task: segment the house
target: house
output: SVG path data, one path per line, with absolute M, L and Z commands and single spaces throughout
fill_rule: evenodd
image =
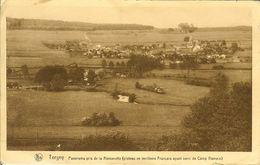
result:
M 119 95 L 118 96 L 118 101 L 122 102 L 129 103 L 129 96 Z
M 237 56 L 233 56 L 232 58 L 232 62 L 236 63 L 240 62 L 240 58 Z
M 194 52 L 196 52 L 202 49 L 201 48 L 199 45 L 195 45 L 192 50 Z
M 227 57 L 225 56 L 227 55 L 223 54 L 219 56 L 219 58 L 224 59 Z
M 226 59 L 216 59 L 216 63 L 227 63 L 229 61 Z

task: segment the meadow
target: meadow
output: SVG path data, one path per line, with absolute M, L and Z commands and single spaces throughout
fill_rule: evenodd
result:
M 167 86 L 171 89 L 163 96 L 159 94 L 155 94 L 151 92 L 134 89 L 134 82 L 125 81 L 118 85 L 118 88 L 124 91 L 131 91 L 135 92 L 141 104 L 132 104 L 119 102 L 113 99 L 109 93 L 101 92 L 95 92 L 95 93 L 80 91 L 51 92 L 37 91 L 8 91 L 8 120 L 10 124 L 18 124 L 18 126 L 68 125 L 75 125 L 80 124 L 80 119 L 86 115 L 90 115 L 95 112 L 115 112 L 116 116 L 123 121 L 123 125 L 136 125 L 140 126 L 153 125 L 160 125 L 165 126 L 174 124 L 176 120 L 171 119 L 167 120 L 168 117 L 178 118 L 178 115 L 165 115 L 169 112 L 166 110 L 172 110 L 168 113 L 178 112 L 182 112 L 182 109 L 187 109 L 188 106 L 171 106 L 167 104 L 163 105 L 164 101 L 171 100 L 171 104 L 190 104 L 197 100 L 200 97 L 208 93 L 208 88 L 187 85 L 182 82 L 173 80 L 167 80 L 161 81 L 158 79 L 163 86 Z M 145 103 L 149 97 L 153 97 L 150 100 L 155 104 L 151 105 Z M 156 82 L 156 80 L 150 80 L 144 79 L 141 83 Z M 112 81 L 103 86 L 109 88 L 111 88 L 106 86 L 113 86 Z M 193 95 L 189 94 L 190 89 L 194 91 Z M 123 90 L 124 85 L 128 86 Z M 132 84 L 129 88 L 128 84 Z M 147 116 L 145 120 L 143 116 Z M 101 101 L 105 104 L 100 104 Z
M 164 96 L 146 91 L 138 90 L 134 89 L 134 82 L 137 80 L 125 81 L 120 81 L 119 88 L 129 92 L 135 92 L 140 103 L 137 104 L 123 103 L 113 99 L 109 93 L 101 92 L 95 92 L 95 93 L 79 91 L 69 91 L 56 93 L 40 91 L 8 91 L 7 101 L 8 103 L 8 111 L 7 115 L 9 129 L 8 134 L 9 138 L 23 139 L 28 138 L 32 140 L 36 138 L 52 138 L 79 139 L 84 136 L 101 134 L 102 135 L 112 131 L 119 131 L 125 133 L 130 139 L 138 144 L 142 143 L 146 145 L 157 142 L 163 135 L 167 135 L 173 133 L 178 133 L 181 128 L 181 124 L 183 117 L 189 113 L 190 109 L 188 105 L 181 104 L 191 104 L 198 98 L 208 93 L 208 88 L 187 85 L 182 82 L 173 80 L 150 80 L 144 79 L 139 82 L 146 83 L 160 81 L 164 86 L 171 85 L 167 87 L 172 88 Z M 122 121 L 122 125 L 115 127 L 85 127 L 80 125 L 81 119 L 85 116 L 89 116 L 95 112 L 114 112 L 116 117 Z M 106 82 L 105 88 L 109 90 L 113 88 L 112 82 Z M 189 94 L 191 90 L 195 91 L 193 95 Z M 49 146 L 46 144 L 41 150 Z
M 249 69 L 244 69 L 228 70 L 230 69 L 224 70 L 212 70 L 208 69 L 206 70 L 191 70 L 189 74 L 189 77 L 194 78 L 199 78 L 203 79 L 214 80 L 214 78 L 218 73 L 222 73 L 226 75 L 228 78 L 229 84 L 242 81 L 245 82 L 251 82 L 252 78 L 252 71 Z M 169 69 L 165 69 L 163 70 L 153 70 L 151 73 L 158 77 L 173 78 L 177 78 L 180 76 L 187 75 L 187 70 L 177 70 Z

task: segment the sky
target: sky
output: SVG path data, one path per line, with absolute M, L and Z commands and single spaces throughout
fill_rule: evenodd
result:
M 195 2 L 184 2 L 186 3 L 165 1 L 161 2 L 156 1 L 112 0 L 36 0 L 6 0 L 5 7 L 6 17 L 23 18 L 46 19 L 54 20 L 75 21 L 94 23 L 119 23 L 151 25 L 160 28 L 178 27 L 176 26 L 182 22 L 187 22 L 199 27 L 216 27 L 237 26 L 244 25 L 251 26 L 251 8 L 240 2 L 223 2 L 219 3 L 215 2 L 204 2 L 199 4 Z

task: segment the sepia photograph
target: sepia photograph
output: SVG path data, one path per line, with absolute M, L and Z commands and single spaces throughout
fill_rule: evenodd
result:
M 6 21 L 6 95 L 6 150 L 11 151 L 204 151 L 227 152 L 252 152 L 252 42 L 253 34 L 252 29 L 253 15 L 251 7 L 234 4 L 220 6 L 214 5 L 196 5 L 190 6 L 167 2 L 162 3 L 143 1 L 92 1 L 78 0 L 73 2 L 69 0 L 11 0 L 5 3 Z

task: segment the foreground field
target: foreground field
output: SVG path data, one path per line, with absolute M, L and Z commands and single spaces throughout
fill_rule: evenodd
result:
M 103 87 L 110 90 L 114 87 L 108 84 L 118 83 L 119 88 L 129 92 L 135 92 L 138 97 L 138 101 L 145 103 L 137 104 L 122 103 L 112 99 L 109 93 L 97 92 L 93 93 L 89 92 L 59 92 L 59 93 L 32 91 L 8 91 L 8 95 L 7 99 L 8 103 L 8 123 L 9 127 L 8 132 L 9 137 L 22 138 L 50 138 L 74 138 L 78 139 L 84 136 L 95 134 L 104 134 L 110 131 L 120 131 L 126 133 L 130 138 L 138 143 L 150 143 L 159 139 L 163 135 L 177 133 L 181 127 L 181 122 L 183 118 L 190 110 L 189 106 L 174 106 L 169 104 L 176 104 L 191 103 L 208 92 L 208 88 L 192 86 L 187 85 L 179 81 L 169 80 L 144 79 L 139 81 L 143 83 L 153 82 L 162 84 L 168 87 L 166 95 L 162 95 L 140 90 L 134 89 L 134 83 L 138 80 L 123 81 L 116 78 Z M 82 117 L 90 115 L 95 112 L 114 112 L 117 117 L 122 121 L 122 125 L 117 127 L 84 127 L 80 126 L 80 121 Z M 192 95 L 190 90 L 194 91 Z
M 156 82 L 160 81 L 163 87 L 164 85 L 167 92 L 164 96 L 154 93 L 135 89 L 134 84 L 137 80 L 124 81 L 115 79 L 112 84 L 118 83 L 116 81 L 120 82 L 119 89 L 136 93 L 136 94 L 140 101 L 144 102 L 150 97 L 154 97 L 150 99 L 156 105 L 121 103 L 115 100 L 113 100 L 109 93 L 101 92 L 97 92 L 93 93 L 89 92 L 77 91 L 58 92 L 58 93 L 39 91 L 8 91 L 8 121 L 11 125 L 15 123 L 21 126 L 30 126 L 63 125 L 76 125 L 80 123 L 80 119 L 95 112 L 115 112 L 119 119 L 123 120 L 123 125 L 137 125 L 141 126 L 152 125 L 174 125 L 176 122 L 175 118 L 181 118 L 180 116 L 172 115 L 167 115 L 167 113 L 175 113 L 175 110 L 187 109 L 186 107 L 178 106 L 160 105 L 161 101 L 176 103 L 185 103 L 183 102 L 191 103 L 208 92 L 208 88 L 187 85 L 182 82 L 171 80 L 144 79 L 140 81 L 141 83 Z M 109 82 L 105 88 L 114 88 Z M 191 96 L 190 90 L 194 91 Z M 100 104 L 101 101 L 107 104 Z M 171 119 L 166 119 L 169 117 L 174 117 Z M 152 118 L 148 117 L 150 116 L 155 116 Z

